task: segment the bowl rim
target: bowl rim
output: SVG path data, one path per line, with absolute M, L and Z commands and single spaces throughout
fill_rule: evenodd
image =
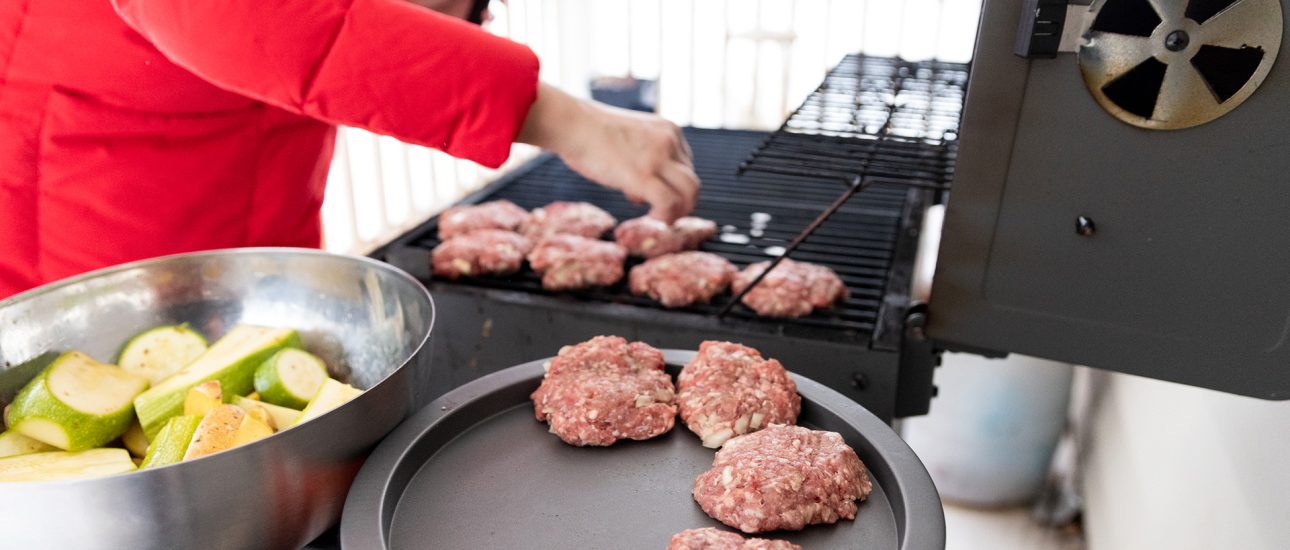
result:
M 265 254 L 283 254 L 328 257 L 352 260 L 387 272 L 412 284 L 413 288 L 420 291 L 430 309 L 430 319 L 427 329 L 404 361 L 353 400 L 362 399 L 370 391 L 383 385 L 422 352 L 432 334 L 437 318 L 437 310 L 431 293 L 420 281 L 405 271 L 393 265 L 363 256 L 330 252 L 319 249 L 294 247 L 240 247 L 189 252 L 160 256 L 113 265 L 54 281 L 22 292 L 0 301 L 0 311 L 16 303 L 81 282 L 129 270 L 186 258 L 209 256 L 235 256 Z M 147 469 L 137 468 L 128 472 L 92 478 L 36 481 L 23 481 L 0 483 L 0 492 L 7 486 L 46 486 L 90 483 L 121 479 L 129 476 L 146 475 L 145 472 L 163 472 L 183 465 L 203 462 L 215 457 L 230 456 L 263 444 L 288 429 L 241 446 L 198 458 Z M 315 421 L 332 416 L 346 406 L 342 405 L 311 420 Z

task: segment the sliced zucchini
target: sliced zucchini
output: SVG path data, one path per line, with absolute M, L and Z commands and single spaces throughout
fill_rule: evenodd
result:
M 157 435 L 151 444 L 140 468 L 157 467 L 179 462 L 183 459 L 195 432 L 202 421 L 202 417 L 196 416 L 177 416 L 169 419 Z
M 301 415 L 301 411 L 285 407 L 270 404 L 239 396 L 234 398 L 233 403 L 245 410 L 250 414 L 255 414 L 256 411 L 262 411 L 268 418 L 268 423 L 270 427 L 277 431 L 288 428 L 295 424 Z
M 127 450 L 118 448 L 100 448 L 76 452 L 65 452 L 59 451 L 28 454 L 4 458 L 0 458 L 0 482 L 43 481 L 100 477 L 132 471 L 136 468 Z
M 55 451 L 57 448 L 37 440 L 30 438 L 15 431 L 0 432 L 0 458 L 40 452 Z
M 296 424 L 300 424 L 334 409 L 363 393 L 363 391 L 330 378 L 325 381 L 318 394 L 303 410 Z
M 246 415 L 243 409 L 233 405 L 219 405 L 205 416 L 198 425 L 183 457 L 184 460 L 199 458 L 231 448 Z
M 63 450 L 76 451 L 99 447 L 120 436 L 128 429 L 134 417 L 131 401 L 148 387 L 147 379 L 111 365 L 99 363 L 82 352 L 65 352 L 20 391 L 13 401 L 8 417 L 11 429 Z
M 229 401 L 233 396 L 247 394 L 252 390 L 255 368 L 283 347 L 295 347 L 299 345 L 299 338 L 295 330 L 238 325 L 217 341 L 204 353 L 172 376 L 137 397 L 133 403 L 146 436 L 154 437 L 168 418 L 181 414 L 188 390 L 200 383 L 210 380 L 219 380 L 224 401 Z
M 264 402 L 295 409 L 302 409 L 312 400 L 328 377 L 325 362 L 302 349 L 286 348 L 276 353 L 257 368 L 255 375 L 255 388 Z
M 191 388 L 186 395 L 183 408 L 183 414 L 189 416 L 203 416 L 222 403 L 222 392 L 219 380 L 210 380 L 197 385 Z
M 142 457 L 146 456 L 149 445 L 149 443 L 137 421 L 131 423 L 130 427 L 122 436 L 122 442 L 127 450 L 135 457 Z
M 155 386 L 190 363 L 207 349 L 207 343 L 204 337 L 184 324 L 153 328 L 136 335 L 123 346 L 117 364 L 123 369 L 145 377 Z

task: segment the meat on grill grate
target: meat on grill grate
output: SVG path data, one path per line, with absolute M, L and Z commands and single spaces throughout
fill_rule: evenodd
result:
M 496 229 L 482 229 L 461 235 L 440 244 L 433 249 L 431 259 L 434 275 L 452 280 L 465 276 L 504 275 L 518 272 L 531 246 L 527 238 L 511 231 Z
M 682 307 L 698 303 L 708 303 L 715 295 L 724 291 L 729 285 L 737 270 L 731 262 L 717 255 L 705 252 L 692 251 L 664 255 L 647 261 L 633 268 L 629 276 L 629 285 L 632 293 L 639 295 L 647 295 L 670 308 Z
M 599 207 L 587 202 L 576 202 L 556 201 L 534 210 L 522 226 L 521 232 L 537 242 L 543 238 L 559 234 L 568 234 L 591 238 L 598 238 L 613 227 L 618 222 L 612 215 Z
M 494 229 L 510 231 L 517 231 L 529 216 L 528 212 L 510 201 L 503 199 L 472 205 L 453 206 L 439 216 L 439 236 L 446 240 L 475 231 L 485 229 Z
M 528 256 L 531 267 L 542 276 L 542 287 L 552 291 L 578 289 L 596 286 L 608 286 L 617 282 L 623 277 L 626 252 L 619 244 L 574 235 L 559 234 L 542 239 Z
M 628 220 L 618 225 L 614 232 L 615 241 L 627 249 L 632 256 L 650 258 L 681 251 L 686 241 L 684 236 L 662 221 L 652 217 L 646 216 Z
M 743 297 L 742 302 L 762 316 L 785 317 L 793 318 L 810 314 L 814 309 L 831 307 L 834 303 L 845 298 L 848 292 L 846 287 L 837 274 L 827 267 L 786 258 Z M 751 264 L 736 276 L 732 283 L 732 291 L 737 294 L 750 284 L 771 264 L 768 260 Z

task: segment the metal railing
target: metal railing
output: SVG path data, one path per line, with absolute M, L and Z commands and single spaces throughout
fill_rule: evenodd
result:
M 911 59 L 970 60 L 981 0 L 513 0 L 493 3 L 492 32 L 529 45 L 542 59 L 541 79 L 581 96 L 588 97 L 588 81 L 595 76 L 627 76 L 658 81 L 658 113 L 680 125 L 716 128 L 775 129 L 792 109 L 816 88 L 828 69 L 846 54 L 858 52 Z M 402 233 L 538 152 L 532 148 L 517 144 L 507 165 L 495 171 L 425 148 L 413 146 L 353 128 L 341 128 L 322 212 L 328 250 L 362 254 Z

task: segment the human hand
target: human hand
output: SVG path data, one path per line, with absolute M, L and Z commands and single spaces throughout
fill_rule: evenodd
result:
M 575 98 L 549 85 L 540 84 L 538 96 L 517 139 L 555 152 L 577 173 L 604 186 L 620 190 L 633 202 L 648 202 L 651 206 L 650 215 L 669 223 L 693 211 L 701 183 L 694 171 L 691 151 L 680 129 L 674 124 L 656 116 L 619 109 Z

